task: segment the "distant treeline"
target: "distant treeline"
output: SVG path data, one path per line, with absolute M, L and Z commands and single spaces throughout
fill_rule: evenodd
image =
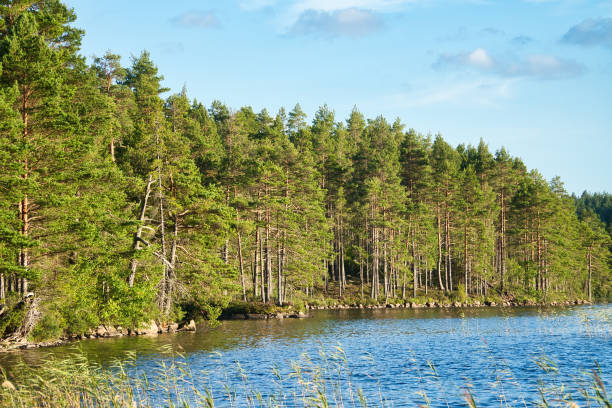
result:
M 8 305 L 33 291 L 36 308 L 0 324 L 5 335 L 15 329 L 58 333 L 64 330 L 77 333 L 102 323 L 133 325 L 148 319 L 175 320 L 196 309 L 214 316 L 218 307 L 239 299 L 278 303 L 315 296 L 345 297 L 348 286 L 361 297 L 383 301 L 435 293 L 485 296 L 490 293 L 544 297 L 556 294 L 590 298 L 610 296 L 610 236 L 595 211 L 609 223 L 610 197 L 584 195 L 578 201 L 569 196 L 558 178 L 548 181 L 503 149 L 492 154 L 485 144 L 452 147 L 439 136 L 421 135 L 398 120 L 389 122 L 381 116 L 368 120 L 356 109 L 343 121 L 327 105 L 320 108 L 310 122 L 298 104 L 289 112 L 254 112 L 249 106 L 234 110 L 215 100 L 209 107 L 188 98 L 186 90 L 162 99 L 161 75 L 146 51 L 124 68 L 118 55 L 108 53 L 89 64 L 78 53 L 83 32 L 73 27 L 75 13 L 56 0 L 19 0 L 0 5 L 0 296 Z
M 579 215 L 585 212 L 592 211 L 598 215 L 602 221 L 606 224 L 608 231 L 612 233 L 610 227 L 612 224 L 612 194 L 606 193 L 594 193 L 592 194 L 585 191 L 579 198 L 573 196 L 576 202 L 577 211 Z

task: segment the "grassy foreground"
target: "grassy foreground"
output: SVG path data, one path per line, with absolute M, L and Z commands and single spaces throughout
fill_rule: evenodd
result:
M 35 367 L 20 363 L 11 368 L 10 378 L 4 371 L 0 391 L 0 407 L 80 407 L 95 408 L 179 407 L 183 408 L 224 406 L 251 407 L 392 407 L 400 402 L 387 399 L 373 370 L 370 379 L 377 381 L 378 395 L 364 396 L 358 379 L 353 377 L 347 358 L 341 346 L 327 351 L 321 347 L 315 363 L 308 355 L 303 355 L 299 361 L 292 361 L 290 374 L 284 379 L 275 367 L 270 370 L 267 390 L 258 390 L 250 384 L 248 373 L 237 362 L 235 369 L 225 369 L 225 377 L 238 376 L 242 385 L 230 385 L 229 381 L 216 384 L 208 372 L 193 372 L 185 355 L 167 348 L 160 350 L 165 356 L 156 367 L 145 372 L 137 368 L 135 354 L 128 353 L 124 359 L 103 367 L 89 361 L 80 351 L 65 360 L 50 359 Z M 549 381 L 540 383 L 537 390 L 541 398 L 534 406 L 551 407 L 612 407 L 612 401 L 607 393 L 599 372 L 595 370 L 572 378 L 569 388 L 555 377 L 556 369 L 555 363 L 545 357 L 536 361 Z M 455 406 L 444 392 L 427 392 L 423 389 L 407 389 L 418 407 Z M 462 397 L 465 407 L 479 407 L 478 394 L 489 391 L 473 389 L 470 384 L 465 384 Z M 506 378 L 491 386 L 498 389 L 499 407 L 511 407 L 503 391 L 503 381 L 512 381 L 511 377 L 499 376 Z M 428 362 L 430 370 L 421 374 L 443 387 L 433 363 Z M 532 406 L 534 402 L 528 402 L 523 399 L 519 406 Z M 202 380 L 208 385 L 202 388 Z

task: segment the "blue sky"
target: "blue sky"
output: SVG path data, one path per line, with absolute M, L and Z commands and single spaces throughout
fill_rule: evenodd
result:
M 346 118 L 354 105 L 369 118 L 381 114 L 392 120 L 399 116 L 403 123 L 423 133 L 441 133 L 450 144 L 477 143 L 482 137 L 493 151 L 504 145 L 513 155 L 521 157 L 529 168 L 537 168 L 547 179 L 560 175 L 569 192 L 612 191 L 612 1 L 594 0 L 183 0 L 172 4 L 166 1 L 68 0 L 67 5 L 74 7 L 78 17 L 76 25 L 86 30 L 82 53 L 89 57 L 110 50 L 123 56 L 123 65 L 130 65 L 130 57 L 148 49 L 165 78 L 165 85 L 178 92 L 186 84 L 190 96 L 208 104 L 216 98 L 235 108 L 250 104 L 256 111 L 265 108 L 274 113 L 282 106 L 290 110 L 298 101 L 311 119 L 318 106 L 326 103 L 335 110 L 338 121 Z

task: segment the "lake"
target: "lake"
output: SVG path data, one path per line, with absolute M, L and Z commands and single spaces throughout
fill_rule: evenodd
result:
M 62 357 L 74 352 L 77 346 L 90 360 L 105 364 L 124 358 L 127 352 L 136 352 L 136 366 L 130 369 L 142 373 L 159 373 L 160 364 L 170 365 L 169 347 L 184 355 L 184 361 L 193 372 L 193 385 L 201 390 L 209 389 L 219 406 L 255 406 L 253 389 L 259 391 L 262 401 L 276 401 L 292 407 L 307 387 L 311 392 L 318 378 L 332 397 L 330 405 L 359 406 L 359 389 L 368 403 L 375 406 L 417 406 L 428 403 L 433 407 L 467 406 L 464 395 L 467 391 L 472 394 L 478 406 L 531 406 L 545 398 L 552 400 L 568 393 L 582 406 L 581 389 L 588 387 L 592 370 L 597 370 L 607 389 L 612 389 L 612 308 L 609 304 L 564 308 L 384 309 L 364 310 L 312 311 L 308 319 L 226 321 L 215 329 L 204 328 L 197 333 L 183 333 L 153 337 L 125 337 L 112 339 L 86 340 L 67 346 L 0 355 L 0 364 L 8 372 L 18 357 L 34 365 L 49 356 Z

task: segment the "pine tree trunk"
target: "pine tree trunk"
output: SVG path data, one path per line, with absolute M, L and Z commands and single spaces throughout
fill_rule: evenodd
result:
M 152 175 L 149 175 L 149 179 L 146 187 L 139 218 L 140 225 L 138 227 L 136 233 L 134 237 L 133 248 L 134 251 L 138 251 L 140 248 L 142 232 L 146 214 L 147 205 L 151 191 L 151 187 L 154 182 Z M 137 268 L 138 264 L 137 260 L 133 258 L 130 263 L 130 274 L 128 278 L 128 284 L 130 288 L 133 287 Z
M 280 229 L 278 225 L 278 217 L 277 220 L 277 235 L 276 233 L 277 241 L 277 246 L 276 244 L 277 250 L 277 282 L 278 302 L 278 306 L 282 306 L 283 302 L 282 283 L 282 263 L 281 246 L 280 233 Z
M 440 207 L 438 202 L 436 208 L 437 231 L 438 245 L 437 271 L 438 275 L 439 287 L 441 291 L 446 291 L 445 287 L 443 284 L 441 272 L 442 264 L 442 241 L 441 222 Z
M 242 289 L 243 301 L 247 302 L 246 301 L 247 299 L 246 290 L 246 285 L 244 273 L 244 263 L 242 251 L 242 242 L 241 235 L 240 231 L 238 231 L 237 236 L 238 252 L 241 281 Z
M 272 262 L 271 258 L 270 237 L 270 218 L 269 209 L 266 209 L 266 227 L 265 231 L 266 235 L 265 254 L 266 258 L 266 271 L 267 285 L 266 298 L 265 302 L 269 303 L 271 299 L 272 285 Z M 268 193 L 266 191 L 266 196 Z
M 412 240 L 411 245 L 412 266 L 413 276 L 413 296 L 415 299 L 417 295 L 418 281 L 416 263 L 416 236 L 415 238 L 416 233 L 414 229 L 415 228 L 412 228 L 411 233 Z
M 115 145 L 114 136 L 111 136 L 110 143 L 110 152 L 111 160 L 114 162 L 116 162 L 115 153 Z M 112 128 L 111 131 L 112 133 Z
M 360 259 L 359 273 L 360 275 L 360 287 L 361 299 L 363 299 L 364 293 L 364 288 L 363 263 L 363 259 Z
M 259 251 L 259 238 L 260 234 L 259 232 L 259 228 L 257 225 L 255 235 L 255 249 L 254 254 L 253 277 L 253 295 L 255 299 L 259 296 L 259 261 L 258 257 Z M 258 211 L 257 221 L 259 222 L 259 213 Z
M 177 256 L 178 234 L 179 224 L 179 220 L 178 215 L 174 214 L 174 218 L 173 239 L 170 256 L 170 264 L 168 268 L 168 274 L 166 282 L 166 293 L 165 298 L 166 302 L 163 310 L 165 315 L 167 316 L 171 310 L 176 266 Z
M 592 300 L 592 253 L 591 248 L 589 248 L 588 257 L 588 299 L 590 303 Z
M 502 295 L 504 292 L 504 281 L 506 265 L 505 262 L 506 254 L 506 250 L 505 246 L 506 242 L 505 231 L 505 205 L 504 188 L 503 183 L 506 181 L 502 180 L 501 199 L 501 226 L 500 261 L 500 284 Z
M 28 195 L 26 194 L 20 203 L 20 210 L 21 232 L 22 237 L 27 239 L 29 234 L 30 224 L 29 216 L 30 206 Z M 22 108 L 23 130 L 23 139 L 24 143 L 29 144 L 29 130 L 28 100 L 30 93 L 29 88 L 25 85 L 23 92 Z M 23 246 L 20 250 L 20 256 L 19 263 L 23 270 L 27 271 L 29 267 L 29 249 Z M 24 158 L 24 168 L 23 179 L 28 180 L 30 171 L 28 157 Z M 27 293 L 28 280 L 24 277 L 21 281 L 21 293 Z
M 464 270 L 465 294 L 467 298 L 468 292 L 468 210 L 466 206 L 465 218 L 464 229 Z
M 453 291 L 452 263 L 451 252 L 451 239 L 450 215 L 448 209 L 448 204 L 446 205 L 445 224 L 445 251 L 446 249 L 445 265 L 447 280 L 446 287 L 448 291 Z

